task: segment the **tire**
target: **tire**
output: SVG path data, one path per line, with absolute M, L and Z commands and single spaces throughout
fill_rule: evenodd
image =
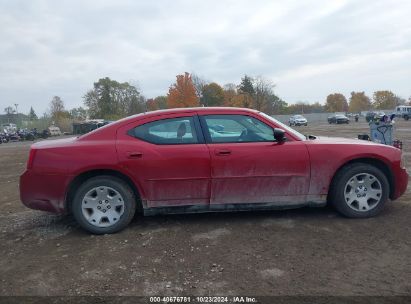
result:
M 407 115 L 405 115 L 404 118 L 407 122 L 409 120 L 409 116 Z
M 329 193 L 329 201 L 338 212 L 347 217 L 352 218 L 365 218 L 372 217 L 380 213 L 383 209 L 386 201 L 388 200 L 390 188 L 388 180 L 384 173 L 379 169 L 371 165 L 362 163 L 356 163 L 345 166 L 334 177 Z M 363 181 L 361 184 L 361 178 Z
M 305 127 L 306 126 L 309 124 L 305 123 Z
M 125 228 L 130 223 L 134 216 L 137 202 L 134 194 L 130 187 L 121 179 L 111 176 L 98 176 L 86 180 L 79 188 L 75 194 L 72 204 L 72 210 L 74 218 L 83 229 L 94 234 L 109 234 L 117 232 Z

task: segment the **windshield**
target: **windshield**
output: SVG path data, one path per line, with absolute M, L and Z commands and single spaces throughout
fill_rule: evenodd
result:
M 294 117 L 297 119 L 303 119 L 304 117 L 300 115 L 295 115 Z
M 306 140 L 306 136 L 300 133 L 286 125 L 277 120 L 270 116 L 262 112 L 259 112 L 261 115 L 272 121 L 279 126 L 284 130 L 289 133 L 293 135 L 301 140 Z

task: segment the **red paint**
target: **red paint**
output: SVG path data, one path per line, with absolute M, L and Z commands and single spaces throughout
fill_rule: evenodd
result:
M 31 208 L 63 214 L 67 209 L 66 201 L 68 188 L 73 179 L 80 174 L 97 169 L 115 170 L 129 177 L 140 194 L 145 207 L 159 207 L 193 205 L 252 203 L 277 203 L 286 205 L 292 202 L 324 202 L 331 181 L 337 170 L 347 162 L 360 158 L 370 158 L 378 160 L 387 165 L 392 172 L 395 186 L 391 199 L 396 199 L 405 192 L 408 181 L 406 170 L 400 167 L 401 151 L 395 148 L 358 140 L 321 138 L 313 140 L 303 140 L 286 130 L 287 141 L 282 143 L 270 142 L 213 144 L 209 143 L 170 145 L 155 145 L 133 137 L 127 134 L 129 130 L 139 125 L 160 119 L 213 114 L 234 114 L 251 116 L 274 128 L 282 128 L 282 126 L 253 110 L 232 108 L 195 108 L 191 109 L 174 109 L 150 112 L 126 118 L 77 138 L 39 142 L 33 145 L 26 170 L 20 179 L 20 192 L 22 203 Z

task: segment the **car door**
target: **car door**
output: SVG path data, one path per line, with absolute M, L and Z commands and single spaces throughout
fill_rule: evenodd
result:
M 247 115 L 211 115 L 200 116 L 211 158 L 211 193 L 210 204 L 247 204 L 251 203 L 288 204 L 297 204 L 305 201 L 309 189 L 310 173 L 309 154 L 303 142 L 290 139 L 284 142 L 275 142 L 273 134 L 273 128 L 255 117 Z
M 189 205 L 208 205 L 210 193 L 210 156 L 199 125 L 198 116 L 194 114 L 176 114 L 158 117 L 154 120 L 143 121 L 132 124 L 118 131 L 117 140 L 117 148 L 120 164 L 137 180 L 145 201 L 143 202 L 146 207 L 163 207 Z

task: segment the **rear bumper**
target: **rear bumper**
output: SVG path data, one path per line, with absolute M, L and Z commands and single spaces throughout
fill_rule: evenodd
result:
M 402 168 L 399 168 L 395 174 L 395 184 L 394 193 L 392 193 L 392 195 L 391 199 L 394 200 L 398 198 L 404 194 L 407 189 L 409 176 L 406 169 Z
M 29 208 L 39 210 L 60 214 L 65 212 L 65 193 L 71 176 L 60 175 L 42 174 L 34 172 L 31 170 L 26 170 L 20 177 L 20 198 L 23 204 Z

